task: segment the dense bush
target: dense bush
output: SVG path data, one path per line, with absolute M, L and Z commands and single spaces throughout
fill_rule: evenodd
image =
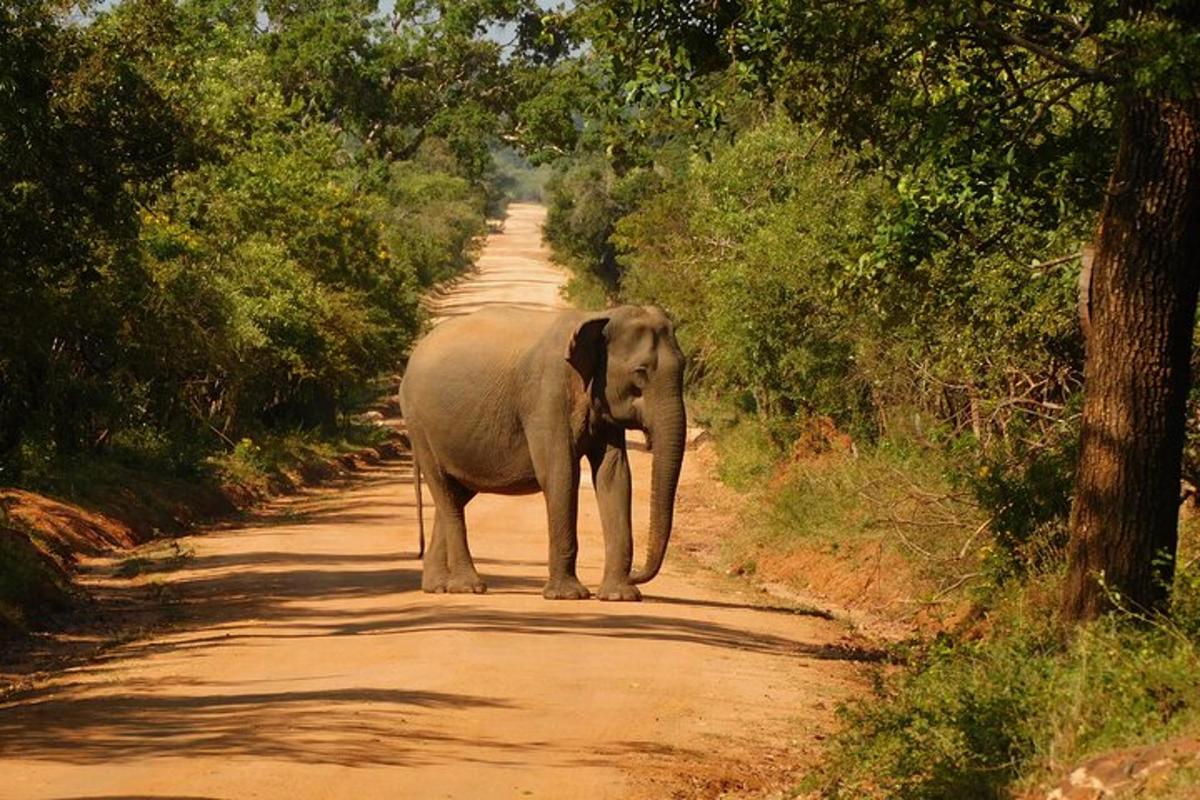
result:
M 812 135 L 779 117 L 718 150 L 710 161 L 695 159 L 688 173 L 664 191 L 643 197 L 640 207 L 617 222 L 613 242 L 623 250 L 623 293 L 634 301 L 659 303 L 675 316 L 696 375 L 739 400 L 745 408 L 770 423 L 791 424 L 809 415 L 830 415 L 847 425 L 869 425 L 869 377 L 858 367 L 862 348 L 854 328 L 863 324 L 846 293 L 860 254 L 869 246 L 872 220 L 889 195 L 880 182 L 855 175 Z
M 369 4 L 316 3 L 276 13 L 268 35 L 258 30 L 254 4 L 128 0 L 79 26 L 57 15 L 54 4 L 24 0 L 0 8 L 0 266 L 6 277 L 0 296 L 7 322 L 0 341 L 0 483 L 32 479 L 52 473 L 57 460 L 141 449 L 177 469 L 191 469 L 249 435 L 331 425 L 377 375 L 396 368 L 420 326 L 419 292 L 465 268 L 483 226 L 491 174 L 486 125 L 471 133 L 450 123 L 464 114 L 478 121 L 479 109 L 445 105 L 435 112 L 412 107 L 408 94 L 388 94 L 386 65 L 406 57 L 400 38 L 413 45 L 427 35 L 420 20 L 398 19 L 389 32 Z

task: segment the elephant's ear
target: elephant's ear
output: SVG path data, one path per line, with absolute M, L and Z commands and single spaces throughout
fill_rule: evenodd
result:
M 605 315 L 588 319 L 579 324 L 568 341 L 565 354 L 565 358 L 584 379 L 585 384 L 590 383 L 598 367 L 602 363 L 606 345 L 605 330 L 610 318 Z

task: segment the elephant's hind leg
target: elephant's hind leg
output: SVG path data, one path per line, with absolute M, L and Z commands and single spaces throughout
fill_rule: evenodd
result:
M 428 472 L 423 471 L 423 477 L 435 502 L 436 512 L 432 539 L 423 565 L 422 588 L 424 592 L 481 593 L 486 592 L 486 584 L 477 573 L 467 545 L 464 510 L 466 504 L 475 494 L 450 477 L 435 469 Z
M 442 515 L 439 509 L 435 514 L 435 521 L 430 539 L 423 559 L 421 584 L 422 590 L 428 593 L 445 593 L 449 577 L 449 572 L 446 555 L 445 540 L 440 531 L 436 519 Z

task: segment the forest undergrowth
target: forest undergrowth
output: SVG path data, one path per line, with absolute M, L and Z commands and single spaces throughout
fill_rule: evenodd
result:
M 840 728 L 821 765 L 797 789 L 822 797 L 937 798 L 1005 798 L 1054 783 L 1089 759 L 1116 750 L 1200 738 L 1200 692 L 1194 679 L 1200 657 L 1200 515 L 1187 507 L 1181 527 L 1180 559 L 1170 615 L 1146 616 L 1127 608 L 1077 631 L 1062 624 L 1055 611 L 1062 584 L 1061 543 L 1043 542 L 1038 564 L 1013 580 L 1010 561 L 987 529 L 988 518 L 953 479 L 945 456 L 889 441 L 854 449 L 819 435 L 825 446 L 814 448 L 811 437 L 796 451 L 781 455 L 755 424 L 742 422 L 717 433 L 721 478 L 744 493 L 743 525 L 726 543 L 724 567 L 757 582 L 779 583 L 886 623 L 889 663 L 867 667 L 872 693 L 840 709 Z M 1194 786 L 1186 769 L 1140 797 L 1191 798 Z

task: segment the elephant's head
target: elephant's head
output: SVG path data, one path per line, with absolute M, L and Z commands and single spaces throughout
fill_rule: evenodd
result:
M 651 580 L 660 569 L 671 533 L 674 501 L 685 447 L 686 421 L 683 399 L 683 356 L 675 338 L 670 319 L 657 307 L 622 306 L 598 313 L 577 326 L 567 350 L 567 358 L 589 385 L 594 411 L 604 422 L 645 432 L 653 454 L 650 523 L 646 564 L 630 578 L 636 584 Z

